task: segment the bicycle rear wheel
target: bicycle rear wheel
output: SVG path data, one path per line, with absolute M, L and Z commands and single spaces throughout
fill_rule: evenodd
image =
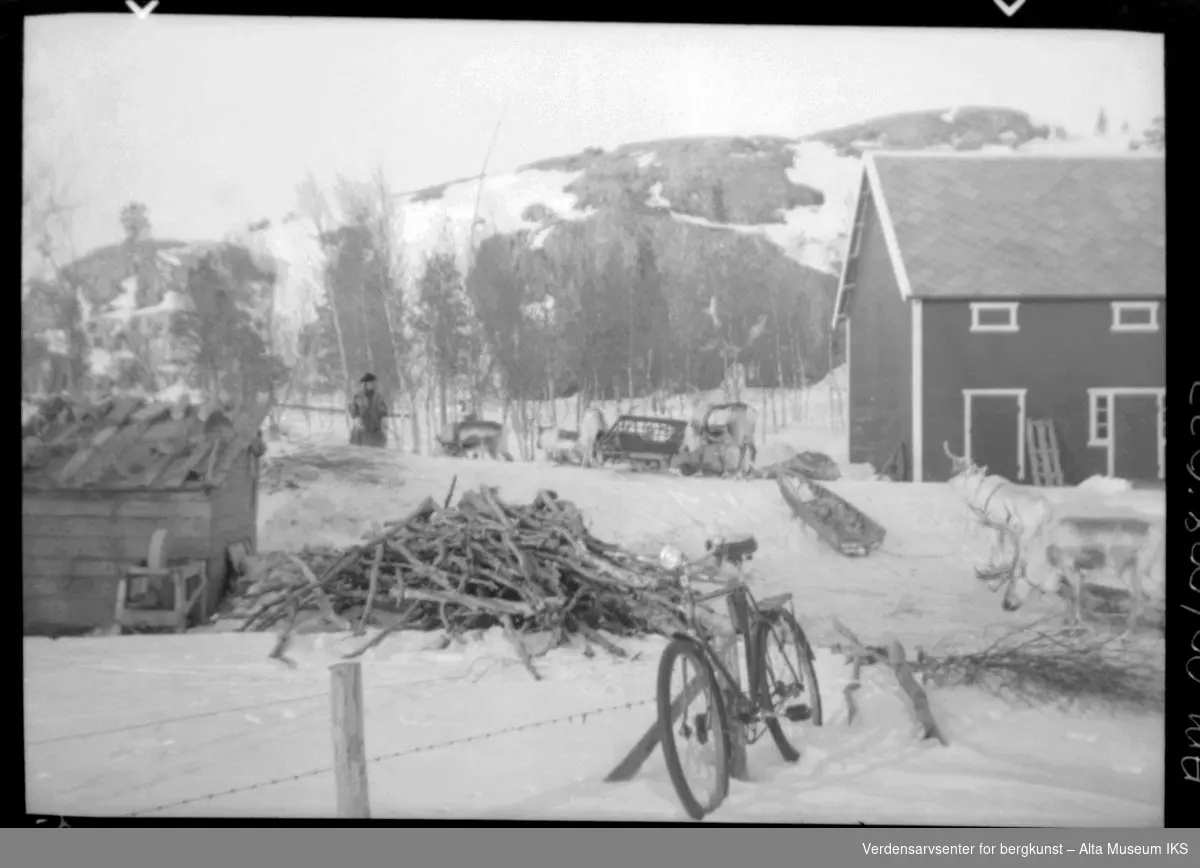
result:
M 800 759 L 800 750 L 795 744 L 802 739 L 804 727 L 822 725 L 822 710 L 819 686 L 813 664 L 812 650 L 802 629 L 790 612 L 780 610 L 773 618 L 759 622 L 756 629 L 756 688 L 758 704 L 772 712 L 773 716 L 766 719 L 767 728 L 785 761 L 792 763 Z
M 698 821 L 720 806 L 728 793 L 729 781 L 728 749 L 729 739 L 727 716 L 715 675 L 700 646 L 690 639 L 675 639 L 666 648 L 660 660 L 657 684 L 657 704 L 660 739 L 666 766 L 676 793 L 690 817 Z M 705 793 L 698 795 L 685 770 L 681 750 L 687 759 L 699 755 L 711 769 L 712 779 Z M 704 703 L 704 711 L 692 710 L 698 699 Z M 683 675 L 677 687 L 672 681 L 676 671 Z

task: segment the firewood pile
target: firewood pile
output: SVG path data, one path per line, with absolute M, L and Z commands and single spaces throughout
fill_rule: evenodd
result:
M 531 504 L 517 506 L 503 503 L 494 487 L 464 492 L 455 507 L 449 506 L 454 486 L 442 505 L 428 498 L 408 516 L 386 524 L 384 532 L 347 550 L 307 549 L 298 554 L 273 553 L 254 560 L 235 588 L 232 617 L 245 619 L 240 629 L 262 631 L 282 626 L 277 658 L 300 620 L 316 618 L 362 634 L 375 609 L 398 615 L 385 631 L 445 629 L 448 637 L 500 625 L 521 651 L 520 633 L 546 632 L 563 643 L 571 633 L 620 657 L 624 652 L 598 631 L 620 636 L 670 633 L 684 626 L 684 598 L 673 573 L 659 566 L 657 559 L 639 556 L 591 536 L 577 507 L 550 491 L 540 491 Z M 532 673 L 528 655 L 521 653 Z

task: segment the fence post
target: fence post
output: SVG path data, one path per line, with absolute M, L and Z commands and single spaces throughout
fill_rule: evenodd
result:
M 737 690 L 731 688 L 726 695 L 726 706 L 729 716 L 728 723 L 730 732 L 729 745 L 729 754 L 730 774 L 734 779 L 744 781 L 749 779 L 748 774 L 745 735 L 745 727 L 737 718 Z M 731 687 L 738 688 L 742 687 L 739 654 L 740 643 L 735 638 L 725 651 L 726 664 L 735 681 Z M 747 690 L 753 690 L 753 685 L 747 685 Z
M 330 666 L 332 725 L 338 816 L 343 818 L 370 819 L 369 798 L 365 751 L 361 663 L 355 661 L 335 663 Z
M 744 597 L 735 594 L 725 598 L 732 632 L 727 639 L 727 645 L 717 650 L 734 681 L 725 691 L 725 703 L 728 716 L 727 722 L 729 729 L 729 757 L 730 775 L 736 780 L 748 780 L 748 773 L 745 734 L 745 727 L 738 718 L 739 695 L 742 685 L 739 649 L 752 641 L 751 623 L 747 611 L 748 604 Z M 750 650 L 747 646 L 747 679 L 745 692 L 753 699 L 753 692 L 756 687 L 751 681 L 753 675 L 750 671 Z M 739 583 L 743 580 L 740 576 L 729 584 Z

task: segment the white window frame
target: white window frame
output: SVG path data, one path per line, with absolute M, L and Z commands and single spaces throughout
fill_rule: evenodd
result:
M 964 414 L 963 426 L 964 458 L 973 462 L 971 430 L 972 398 L 977 397 L 1016 397 L 1018 404 L 1018 429 L 1017 433 L 1018 465 L 1017 481 L 1023 481 L 1025 477 L 1027 412 L 1026 411 L 1027 389 L 1021 388 L 982 388 L 982 389 L 962 389 Z
M 1015 302 L 972 302 L 971 306 L 971 332 L 988 332 L 1011 333 L 1019 331 L 1018 309 L 1019 303 Z M 980 323 L 979 318 L 980 313 L 985 311 L 989 312 L 1005 310 L 1009 313 L 1009 322 L 1005 324 Z
M 1135 302 L 1111 302 L 1112 316 L 1111 332 L 1156 332 L 1160 330 L 1159 317 L 1159 302 L 1155 301 L 1147 302 L 1141 301 Z M 1150 323 L 1122 323 L 1121 314 L 1126 311 L 1148 311 L 1150 315 Z
M 1158 398 L 1157 429 L 1157 460 L 1159 481 L 1165 479 L 1165 387 L 1107 387 L 1105 388 L 1089 388 L 1089 447 L 1098 447 L 1107 449 L 1106 471 L 1109 478 L 1115 476 L 1115 441 L 1113 437 L 1115 398 L 1123 396 L 1152 395 Z M 1095 410 L 1101 401 L 1105 402 L 1108 412 L 1108 430 L 1104 439 L 1097 439 L 1095 428 Z
M 1112 432 L 1113 391 L 1104 389 L 1088 389 L 1088 447 L 1106 448 L 1111 446 Z M 1098 411 L 1103 405 L 1106 415 L 1105 426 L 1106 430 L 1102 438 L 1098 432 Z

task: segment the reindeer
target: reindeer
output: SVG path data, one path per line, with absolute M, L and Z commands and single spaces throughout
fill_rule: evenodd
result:
M 700 401 L 695 406 L 688 428 L 690 441 L 687 446 L 689 452 L 698 452 L 706 441 L 718 443 L 738 449 L 739 454 L 736 475 L 740 478 L 745 478 L 757 458 L 757 450 L 754 443 L 757 421 L 757 412 L 747 404 L 740 402 L 713 405 L 706 401 Z
M 579 436 L 579 432 L 560 428 L 556 425 L 548 425 L 538 424 L 538 444 L 546 460 L 556 463 L 568 463 L 576 452 Z
M 598 462 L 598 444 L 608 430 L 607 421 L 602 411 L 595 407 L 589 407 L 584 411 L 580 423 L 580 428 L 577 438 L 575 448 L 578 453 L 583 467 L 592 467 L 594 463 Z
M 1105 569 L 1111 570 L 1130 593 L 1131 605 L 1124 630 L 1118 638 L 1124 641 L 1135 627 L 1144 607 L 1147 585 L 1153 582 L 1153 570 L 1163 567 L 1162 559 L 1165 535 L 1161 526 L 1146 519 L 1122 516 L 1110 517 L 1085 517 L 1065 516 L 1043 525 L 1030 541 L 1028 572 L 1013 579 L 1009 584 L 1002 605 L 1005 611 L 1013 612 L 1021 607 L 1033 590 L 1045 593 L 1063 590 L 1067 599 L 1064 628 L 1078 629 L 1082 626 L 1081 601 L 1084 574 Z
M 991 530 L 991 542 L 987 569 L 975 568 L 976 578 L 989 581 L 991 591 L 998 591 L 1001 586 L 1025 572 L 1025 553 L 1027 541 L 1051 519 L 1052 513 L 1049 502 L 1041 495 L 998 475 L 988 474 L 986 466 L 980 467 L 963 456 L 956 456 L 950 450 L 948 442 L 944 442 L 944 451 L 951 460 L 953 472 L 949 485 L 964 497 L 968 508 L 978 524 Z M 1012 556 L 1008 567 L 999 567 L 999 560 L 1007 542 L 1012 545 Z
M 719 314 L 716 295 L 714 293 L 705 312 L 711 321 L 716 335 L 713 341 L 708 345 L 708 349 L 717 349 L 723 363 L 723 372 L 722 387 L 727 401 L 740 401 L 742 388 L 744 384 L 745 369 L 737 362 L 744 351 L 752 346 L 760 339 L 767 325 L 767 315 L 763 315 L 748 329 L 745 341 L 740 345 L 729 339 L 727 330 L 724 338 L 721 333 L 724 321 Z
M 440 446 L 445 454 L 457 457 L 466 455 L 479 458 L 484 452 L 495 460 L 513 461 L 511 455 L 502 448 L 507 439 L 505 427 L 500 423 L 486 420 L 472 419 L 457 424 L 449 423 L 443 427 L 437 438 Z

